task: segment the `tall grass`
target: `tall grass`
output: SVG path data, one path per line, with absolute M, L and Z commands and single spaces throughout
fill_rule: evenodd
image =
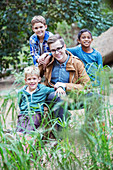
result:
M 43 118 L 41 127 L 32 133 L 32 138 L 30 141 L 26 141 L 25 135 L 20 141 L 20 136 L 16 132 L 17 114 L 18 116 L 19 111 L 16 99 L 17 99 L 17 94 L 14 90 L 5 95 L 1 94 L 0 99 L 1 103 L 0 112 L 1 110 L 0 119 L 0 169 L 64 169 L 69 169 L 76 170 L 84 169 L 103 170 L 108 169 L 113 170 L 113 140 L 112 136 L 113 130 L 113 105 L 110 100 L 110 96 L 113 91 L 113 87 L 110 86 L 109 80 L 112 76 L 112 71 L 105 70 L 102 74 L 102 86 L 104 90 L 104 101 L 97 97 L 97 93 L 91 98 L 82 97 L 84 92 L 78 95 L 74 90 L 64 101 L 63 106 L 65 110 L 65 115 L 69 112 L 71 113 L 71 117 L 62 121 L 59 121 L 59 125 L 63 127 L 61 131 L 57 131 L 55 127 L 57 120 L 56 118 L 51 119 L 52 109 L 48 107 L 49 113 Z M 30 152 L 24 151 L 23 146 L 27 143 L 29 146 Z M 81 97 L 83 102 L 83 108 L 80 110 L 81 104 Z M 10 129 L 10 133 L 5 129 Z M 77 99 L 78 103 L 75 103 Z M 34 141 L 36 142 L 34 146 Z

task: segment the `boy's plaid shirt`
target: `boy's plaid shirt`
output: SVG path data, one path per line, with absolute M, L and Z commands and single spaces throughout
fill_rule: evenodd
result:
M 30 38 L 29 42 L 30 46 L 30 53 L 33 58 L 33 61 L 34 65 L 38 66 L 37 59 L 38 58 L 40 57 L 41 53 L 40 43 L 37 35 L 35 34 L 33 34 Z M 48 39 L 51 35 L 53 35 L 51 32 L 47 31 L 45 31 L 45 34 L 43 44 L 43 51 L 44 53 L 49 51 L 49 48 L 47 43 Z

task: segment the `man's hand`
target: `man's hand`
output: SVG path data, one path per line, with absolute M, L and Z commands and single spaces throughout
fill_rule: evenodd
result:
M 66 84 L 61 82 L 57 82 L 54 86 L 55 90 L 56 89 L 59 87 L 61 87 L 66 88 Z
M 50 60 L 51 56 L 52 55 L 48 55 L 51 53 L 48 52 L 43 54 L 37 59 L 37 60 L 40 66 L 41 63 L 43 66 L 44 71 L 46 67 Z
M 60 87 L 55 91 L 55 95 L 58 95 L 58 97 L 62 96 L 63 94 L 63 96 L 67 94 L 66 93 L 63 89 L 64 88 Z

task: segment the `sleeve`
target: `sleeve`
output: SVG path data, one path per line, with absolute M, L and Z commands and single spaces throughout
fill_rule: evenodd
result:
M 75 47 L 71 47 L 73 48 L 67 48 L 66 50 L 70 52 L 75 56 L 77 56 L 77 48 Z
M 52 93 L 50 92 L 55 92 L 54 88 L 46 87 L 47 89 L 47 94 Z
M 98 51 L 97 59 L 97 63 L 99 67 L 103 68 L 103 65 L 102 56 Z
M 66 91 L 71 91 L 72 89 L 76 89 L 78 91 L 83 90 L 85 87 L 85 89 L 89 86 L 90 82 L 90 79 L 87 73 L 86 72 L 85 67 L 84 69 L 84 65 L 80 60 L 77 64 L 77 68 L 76 68 L 78 71 L 78 80 L 74 83 L 75 82 L 71 83 L 66 83 Z
M 30 53 L 33 59 L 33 62 L 35 66 L 38 66 L 37 60 L 39 57 L 38 52 L 37 54 L 35 46 L 33 42 L 34 40 L 30 37 L 29 43 L 30 47 Z

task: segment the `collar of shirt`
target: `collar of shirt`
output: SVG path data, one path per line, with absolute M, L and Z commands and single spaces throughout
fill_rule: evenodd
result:
M 69 81 L 69 73 L 70 72 L 66 71 L 66 65 L 70 57 L 69 54 L 67 59 L 64 63 L 60 64 L 57 60 L 54 60 L 52 72 L 51 77 L 51 82 L 52 84 L 56 84 L 57 82 L 61 82 L 65 83 L 63 82 L 68 83 Z
M 47 42 L 49 37 L 49 32 L 46 31 L 45 33 L 44 40 L 43 42 Z M 37 35 L 35 33 L 35 36 L 39 44 L 39 39 Z
M 58 60 L 55 59 L 54 62 L 59 65 L 66 67 L 66 65 L 70 57 L 69 53 L 68 56 L 65 62 L 61 64 L 60 64 Z
M 33 93 L 39 90 L 40 89 L 39 84 L 38 84 L 37 88 L 31 93 Z M 26 89 L 28 86 L 29 85 L 25 85 L 23 88 L 25 93 L 29 93 L 26 91 Z

